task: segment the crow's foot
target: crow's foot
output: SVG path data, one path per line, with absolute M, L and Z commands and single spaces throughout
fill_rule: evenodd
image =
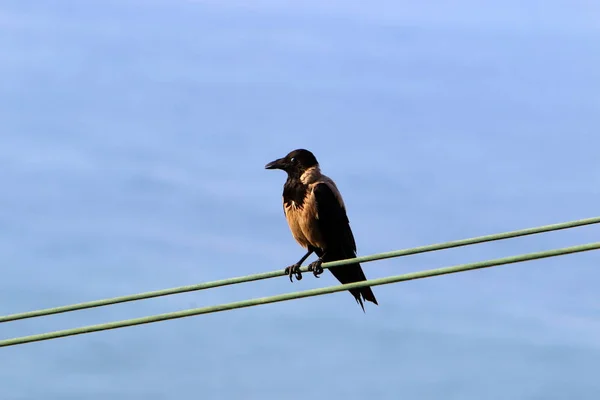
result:
M 293 282 L 293 275 L 295 275 L 298 281 L 302 279 L 302 274 L 300 271 L 300 264 L 295 264 L 285 268 L 284 272 L 289 276 L 290 280 L 290 282 Z
M 323 269 L 320 265 L 324 262 L 320 259 L 319 259 L 308 265 L 308 270 L 313 272 L 313 275 L 318 278 L 319 278 L 319 275 L 323 273 L 324 270 Z

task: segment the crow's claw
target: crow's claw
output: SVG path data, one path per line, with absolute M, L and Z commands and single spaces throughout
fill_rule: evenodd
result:
M 298 281 L 302 279 L 302 274 L 299 269 L 300 269 L 300 265 L 299 264 L 295 264 L 285 268 L 284 273 L 288 275 L 291 283 L 292 281 L 293 283 L 293 275 L 295 275 Z
M 322 264 L 322 260 L 319 259 L 308 265 L 308 270 L 313 272 L 313 275 L 318 278 L 319 278 L 319 275 L 323 273 L 324 270 L 323 269 L 321 265 Z

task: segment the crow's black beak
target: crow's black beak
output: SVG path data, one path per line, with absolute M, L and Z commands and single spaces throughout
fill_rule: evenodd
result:
M 265 169 L 283 169 L 285 165 L 283 157 L 282 159 L 278 159 L 271 162 L 265 165 Z

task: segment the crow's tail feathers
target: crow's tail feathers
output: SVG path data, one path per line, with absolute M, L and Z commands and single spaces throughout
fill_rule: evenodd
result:
M 355 263 L 329 268 L 334 277 L 343 284 L 357 282 L 366 280 L 365 275 L 359 263 Z M 368 287 L 357 288 L 349 290 L 363 310 L 363 313 L 365 311 L 364 307 L 363 300 L 369 301 L 377 305 L 379 305 L 371 288 L 367 286 Z M 347 256 L 334 257 L 338 254 L 326 254 L 324 261 L 335 261 L 348 258 L 351 258 Z

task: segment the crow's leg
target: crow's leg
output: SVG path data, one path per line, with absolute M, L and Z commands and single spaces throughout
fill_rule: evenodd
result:
M 314 276 L 318 278 L 320 274 L 322 274 L 324 270 L 321 266 L 323 262 L 323 258 L 326 254 L 324 252 L 319 258 L 308 266 L 308 271 L 312 271 Z
M 296 263 L 292 265 L 285 268 L 284 273 L 288 275 L 289 277 L 291 282 L 293 282 L 293 275 L 295 275 L 297 280 L 301 280 L 302 279 L 302 275 L 300 271 L 299 271 L 301 264 L 315 251 L 311 249 L 309 249 L 307 253 Z

